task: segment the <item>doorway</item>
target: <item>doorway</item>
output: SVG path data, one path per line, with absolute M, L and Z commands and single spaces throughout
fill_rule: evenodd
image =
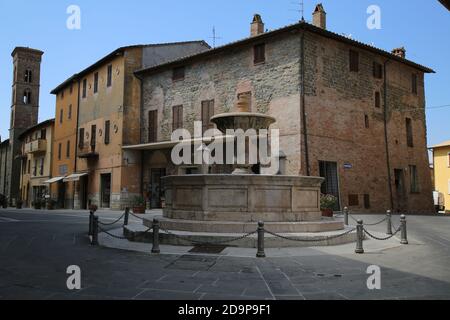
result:
M 85 176 L 80 177 L 79 183 L 80 185 L 79 195 L 80 199 L 80 209 L 85 210 L 88 208 L 88 203 L 87 205 L 88 199 L 88 177 L 87 175 Z
M 163 186 L 162 177 L 166 176 L 166 169 L 164 168 L 157 168 L 155 169 L 151 169 L 151 200 L 150 198 L 151 209 L 160 208 L 162 207 L 162 199 L 164 196 L 164 190 Z
M 59 181 L 58 184 L 58 200 L 57 202 L 58 208 L 65 208 L 65 201 L 66 187 L 66 183 Z
M 110 208 L 111 192 L 111 174 L 102 174 L 101 177 L 101 208 Z
M 403 169 L 394 169 L 395 183 L 396 200 L 397 204 L 397 210 L 398 212 L 402 212 L 406 210 L 406 205 L 407 201 L 406 196 L 406 192 L 404 180 L 404 173 Z
M 320 176 L 326 179 L 321 186 L 321 194 L 327 194 L 335 196 L 337 200 L 336 204 L 333 210 L 338 211 L 340 210 L 340 202 L 339 183 L 337 169 L 337 163 L 335 162 L 323 161 L 319 161 L 319 166 Z

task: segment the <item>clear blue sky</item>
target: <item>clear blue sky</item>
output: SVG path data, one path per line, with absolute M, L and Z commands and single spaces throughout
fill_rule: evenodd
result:
M 203 39 L 211 43 L 213 24 L 221 38 L 217 44 L 223 44 L 248 36 L 249 24 L 254 13 L 260 13 L 268 29 L 278 28 L 295 22 L 300 17 L 294 0 L 131 0 L 124 1 L 90 0 L 41 0 L 37 1 L 23 0 L 0 0 L 0 107 L 2 111 L 0 119 L 0 133 L 3 140 L 8 136 L 12 75 L 12 60 L 10 54 L 15 46 L 28 46 L 45 51 L 42 68 L 39 121 L 54 117 L 54 97 L 49 92 L 68 77 L 84 68 L 118 47 L 126 45 Z M 407 47 L 407 58 L 435 69 L 438 73 L 426 76 L 427 107 L 450 105 L 450 13 L 436 0 L 409 0 L 322 0 L 328 15 L 328 29 L 338 33 L 351 34 L 354 39 L 388 50 L 401 46 Z M 428 143 L 433 144 L 450 139 L 450 107 L 427 109 Z M 366 27 L 367 9 L 372 3 L 381 7 L 382 30 L 370 30 Z M 70 30 L 66 29 L 67 7 L 73 3 L 81 8 L 81 30 Z M 317 1 L 305 0 L 305 18 L 311 21 L 311 14 Z

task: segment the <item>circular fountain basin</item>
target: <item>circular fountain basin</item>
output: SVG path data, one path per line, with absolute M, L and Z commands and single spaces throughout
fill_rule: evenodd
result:
M 268 129 L 270 125 L 276 122 L 275 118 L 267 115 L 257 113 L 243 112 L 236 112 L 234 113 L 228 113 L 216 115 L 211 118 L 211 122 L 217 125 L 218 130 L 219 130 L 225 134 L 227 129 L 241 129 L 245 131 L 249 129 L 259 130 L 264 129 Z

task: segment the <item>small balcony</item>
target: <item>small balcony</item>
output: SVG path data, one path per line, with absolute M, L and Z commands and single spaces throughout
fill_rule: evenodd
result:
M 98 152 L 96 152 L 95 144 L 90 146 L 85 146 L 79 147 L 78 152 L 78 158 L 92 160 L 97 160 L 99 156 Z
M 24 150 L 26 154 L 44 153 L 46 152 L 47 142 L 47 141 L 43 139 L 39 139 L 28 143 L 25 145 L 25 150 Z

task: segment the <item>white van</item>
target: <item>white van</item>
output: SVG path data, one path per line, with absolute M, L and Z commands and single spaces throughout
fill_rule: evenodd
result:
M 436 212 L 443 211 L 445 211 L 444 200 L 444 195 L 441 193 L 437 191 L 433 191 L 433 194 L 434 204 Z

